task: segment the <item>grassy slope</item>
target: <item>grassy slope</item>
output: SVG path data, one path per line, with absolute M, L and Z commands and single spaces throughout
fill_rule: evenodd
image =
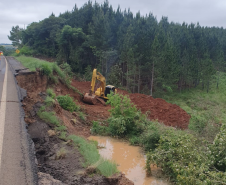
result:
M 40 68 L 41 65 L 46 64 L 52 69 L 54 64 L 55 63 L 50 63 L 46 61 L 31 57 L 21 56 L 15 57 L 17 60 L 21 62 L 24 67 L 29 68 L 30 71 L 34 71 L 37 69 L 35 68 Z
M 219 77 L 219 89 L 216 88 L 216 78 L 211 81 L 209 94 L 206 91 L 206 89 L 202 90 L 201 87 L 190 90 L 185 92 L 179 93 L 175 93 L 164 97 L 168 102 L 176 104 L 183 108 L 187 113 L 191 115 L 190 123 L 188 128 L 195 131 L 199 131 L 203 135 L 207 137 L 213 138 L 218 131 L 219 127 L 215 127 L 222 123 L 226 122 L 226 73 L 220 73 Z

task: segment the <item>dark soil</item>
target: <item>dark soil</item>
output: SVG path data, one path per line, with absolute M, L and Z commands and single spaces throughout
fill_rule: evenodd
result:
M 38 171 L 46 174 L 50 174 L 53 178 L 58 180 L 66 184 L 70 185 L 75 184 L 80 185 L 86 184 L 92 185 L 96 184 L 107 185 L 131 185 L 134 184 L 123 175 L 119 174 L 114 176 L 110 178 L 107 178 L 94 173 L 91 174 L 87 173 L 87 169 L 82 166 L 83 158 L 79 152 L 77 148 L 75 148 L 71 142 L 67 142 L 58 138 L 55 134 L 54 136 L 49 136 L 48 133 L 49 130 L 53 129 L 53 126 L 42 121 L 35 115 L 36 122 L 29 124 L 28 131 L 31 137 L 35 144 L 36 154 L 37 159 L 38 163 Z M 38 103 L 34 105 L 33 111 L 36 112 L 41 104 Z M 63 148 L 64 154 L 62 158 L 59 159 L 57 158 Z

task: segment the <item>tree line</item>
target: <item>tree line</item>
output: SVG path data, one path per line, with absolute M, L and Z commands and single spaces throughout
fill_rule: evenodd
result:
M 152 94 L 156 95 L 166 91 L 183 90 L 199 86 L 208 91 L 211 78 L 220 71 L 225 71 L 226 47 L 226 29 L 217 27 L 205 27 L 192 23 L 190 24 L 169 22 L 167 17 L 163 17 L 159 22 L 153 14 L 141 16 L 140 12 L 133 14 L 129 9 L 122 11 L 119 6 L 115 11 L 107 0 L 103 4 L 93 3 L 89 1 L 79 8 L 75 5 L 71 11 L 67 11 L 57 16 L 52 13 L 49 17 L 41 21 L 32 23 L 25 29 L 13 27 L 9 37 L 12 41 L 28 53 L 45 55 L 56 58 L 59 63 L 65 62 L 69 64 L 74 72 L 82 74 L 90 70 L 95 67 L 106 77 L 108 82 L 116 86 L 122 86 L 133 92 Z M 19 39 L 15 36 L 17 40 L 13 39 L 14 34 L 19 35 Z M 19 30 L 19 34 L 15 33 Z

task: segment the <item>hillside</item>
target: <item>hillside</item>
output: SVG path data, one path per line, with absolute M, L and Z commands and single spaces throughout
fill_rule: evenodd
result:
M 225 145 L 219 144 L 225 141 L 225 88 L 226 75 L 222 73 L 219 74 L 218 89 L 214 88 L 216 81 L 211 81 L 210 86 L 212 90 L 208 93 L 200 89 L 194 89 L 185 93 L 176 93 L 165 97 L 168 102 L 176 103 L 177 105 L 169 103 L 162 99 L 157 98 L 155 99 L 149 96 L 140 94 L 131 94 L 124 90 L 118 90 L 119 93 L 109 98 L 110 105 L 105 106 L 100 103 L 96 105 L 85 104 L 82 100 L 82 96 L 90 87 L 90 82 L 79 81 L 74 79 L 71 82 L 67 80 L 64 67 L 63 73 L 58 68 L 55 63 L 50 63 L 29 57 L 20 57 L 16 58 L 22 62 L 25 67 L 29 67 L 33 72 L 28 74 L 29 78 L 22 72 L 17 78 L 19 85 L 27 90 L 27 97 L 23 100 L 23 105 L 26 113 L 25 120 L 28 124 L 30 133 L 37 147 L 37 156 L 39 163 L 39 168 L 40 172 L 49 173 L 55 178 L 65 182 L 70 182 L 73 178 L 70 174 L 58 179 L 62 171 L 61 167 L 69 165 L 71 170 L 73 163 L 69 164 L 71 159 L 64 161 L 54 161 L 52 157 L 45 161 L 42 159 L 51 156 L 56 156 L 56 152 L 63 148 L 62 141 L 69 142 L 73 142 L 75 146 L 79 146 L 79 152 L 84 156 L 83 160 L 87 161 L 89 165 L 82 169 L 82 174 L 76 182 L 86 182 L 87 173 L 89 166 L 97 163 L 98 157 L 94 160 L 89 156 L 94 154 L 85 155 L 89 150 L 89 143 L 93 146 L 97 152 L 97 146 L 89 142 L 78 138 L 79 136 L 87 138 L 92 134 L 107 135 L 116 137 L 127 141 L 133 145 L 137 145 L 143 148 L 147 156 L 146 166 L 147 174 L 151 174 L 151 167 L 150 163 L 154 163 L 163 170 L 164 174 L 172 177 L 171 181 L 180 184 L 194 182 L 201 183 L 206 180 L 216 184 L 214 179 L 218 179 L 217 185 L 226 182 L 224 170 L 225 166 L 224 155 Z M 127 184 L 127 180 L 123 175 L 117 177 L 118 181 L 123 181 Z M 68 96 L 74 98 L 73 106 L 69 105 Z M 56 146 L 55 150 L 50 149 L 49 146 Z M 108 167 L 114 170 L 114 166 L 109 164 Z M 43 73 L 43 70 L 47 72 L 48 67 L 51 72 Z M 49 139 L 45 140 L 42 139 L 48 135 Z M 110 180 L 99 177 L 106 182 Z M 67 150 L 71 150 L 70 147 L 63 147 Z M 101 171 L 100 165 L 96 170 Z M 44 130 L 40 133 L 37 133 L 38 130 Z M 151 111 L 145 116 L 147 110 Z M 39 71 L 34 71 L 36 66 Z M 68 111 L 72 107 L 73 112 Z M 81 167 L 77 164 L 77 170 Z M 91 182 L 96 183 L 95 178 Z M 58 170 L 52 172 L 53 168 Z M 189 166 L 193 166 L 192 171 Z M 199 169 L 202 164 L 203 168 Z M 63 97 L 63 101 L 59 100 Z M 42 142 L 46 143 L 42 146 Z M 216 155 L 220 152 L 220 156 Z

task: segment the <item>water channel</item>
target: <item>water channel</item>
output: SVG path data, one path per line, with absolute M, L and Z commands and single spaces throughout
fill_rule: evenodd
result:
M 90 136 L 88 139 L 93 140 L 98 142 L 99 149 L 100 147 L 99 152 L 102 157 L 106 159 L 115 161 L 118 166 L 118 170 L 125 174 L 127 178 L 134 182 L 135 185 L 166 185 L 170 184 L 168 183 L 162 179 L 158 178 L 157 178 L 161 173 L 161 169 L 160 169 L 155 166 L 151 166 L 152 174 L 152 176 L 148 177 L 146 177 L 146 173 L 144 168 L 145 166 L 145 160 L 146 160 L 145 156 L 142 152 L 140 147 L 130 145 L 126 142 L 121 141 L 113 138 L 100 136 Z

